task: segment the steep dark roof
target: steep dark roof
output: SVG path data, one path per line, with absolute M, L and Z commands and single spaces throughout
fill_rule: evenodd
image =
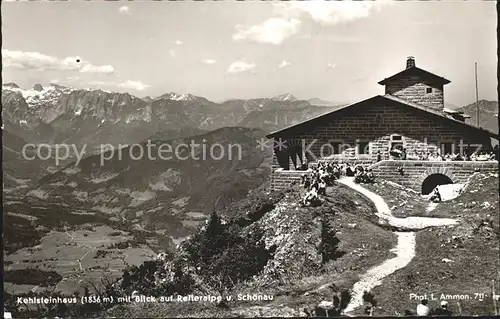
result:
M 446 78 L 439 76 L 415 66 L 413 66 L 402 71 L 390 77 L 380 81 L 380 82 L 377 83 L 381 85 L 385 85 L 389 82 L 403 76 L 416 75 L 431 78 L 443 84 L 444 85 L 450 83 L 451 81 L 446 79 Z
M 367 99 L 344 106 L 337 109 L 333 111 L 313 118 L 294 125 L 289 126 L 283 129 L 272 132 L 265 137 L 270 138 L 275 136 L 308 124 L 311 124 L 319 120 L 327 117 L 333 114 L 354 106 L 356 105 L 365 104 L 378 100 L 387 100 L 395 102 L 405 106 L 420 110 L 433 115 L 462 126 L 471 129 L 487 134 L 492 137 L 498 140 L 500 135 L 486 129 L 481 128 L 474 125 L 457 120 L 443 113 L 418 104 L 407 101 L 388 94 L 386 95 L 377 95 Z

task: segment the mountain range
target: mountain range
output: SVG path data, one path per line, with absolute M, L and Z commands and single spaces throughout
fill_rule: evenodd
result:
M 209 131 L 224 127 L 238 127 L 259 128 L 266 132 L 296 123 L 331 110 L 329 107 L 318 107 L 307 101 L 299 100 L 289 94 L 285 94 L 271 98 L 246 99 L 233 99 L 218 103 L 212 102 L 205 98 L 188 94 L 167 93 L 157 97 L 146 97 L 142 99 L 127 93 L 118 93 L 100 90 L 76 89 L 53 84 L 44 87 L 38 84 L 29 90 L 23 90 L 14 83 L 7 83 L 2 86 L 2 112 L 4 129 L 29 143 L 46 143 L 52 145 L 60 143 L 75 145 L 79 149 L 86 145 L 85 154 L 90 155 L 100 152 L 100 146 L 104 144 L 118 145 L 122 144 L 127 145 L 144 141 L 156 134 L 162 134 L 163 138 L 172 139 L 190 135 L 196 130 Z M 20 153 L 21 149 L 5 140 L 6 146 Z M 64 163 L 72 162 L 75 157 L 69 157 Z
M 168 93 L 155 97 L 140 98 L 126 93 L 116 93 L 102 90 L 76 89 L 53 84 L 44 87 L 39 84 L 29 90 L 23 90 L 14 83 L 6 83 L 2 88 L 3 115 L 6 129 L 18 133 L 28 140 L 45 141 L 55 143 L 67 139 L 69 132 L 76 139 L 83 138 L 89 134 L 81 123 L 92 122 L 92 128 L 98 127 L 99 133 L 94 133 L 91 140 L 96 141 L 95 136 L 104 135 L 108 127 L 119 127 L 125 123 L 129 129 L 149 126 L 143 136 L 132 134 L 140 140 L 152 132 L 187 126 L 210 130 L 228 126 L 237 126 L 252 112 L 275 110 L 301 110 L 308 106 L 313 113 L 322 112 L 315 105 L 324 106 L 333 104 L 317 99 L 299 100 L 290 94 L 285 94 L 269 98 L 245 99 L 232 99 L 219 103 L 212 102 L 205 98 L 188 94 Z M 131 141 L 130 136 L 124 136 L 121 140 Z M 32 136 L 26 132 L 36 129 Z
M 479 116 L 479 126 L 494 132 L 497 133 L 499 132 L 498 119 L 498 114 L 499 108 L 498 101 L 478 100 Z M 476 125 L 477 121 L 476 110 L 476 103 L 473 103 L 457 109 L 472 117 L 467 122 Z

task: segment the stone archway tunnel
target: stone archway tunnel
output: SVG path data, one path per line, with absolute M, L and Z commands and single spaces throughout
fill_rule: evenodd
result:
M 426 177 L 422 183 L 421 190 L 421 194 L 423 195 L 427 195 L 431 193 L 434 189 L 436 187 L 440 185 L 453 184 L 453 181 L 446 175 L 438 173 L 430 174 L 427 178 Z

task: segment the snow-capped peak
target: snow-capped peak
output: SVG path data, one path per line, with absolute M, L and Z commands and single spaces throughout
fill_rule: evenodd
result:
M 50 83 L 49 85 L 48 83 L 47 89 L 61 90 L 68 89 L 68 87 L 64 86 L 54 83 Z
M 32 89 L 26 90 L 20 88 L 16 85 L 10 84 L 2 85 L 2 90 L 17 92 L 21 94 L 30 108 L 35 108 L 42 105 L 46 105 L 53 104 L 50 102 L 55 102 L 59 97 L 61 95 L 73 91 L 72 89 L 60 86 L 52 85 L 54 84 L 44 87 L 39 84 L 35 85 Z
M 10 83 L 4 83 L 2 86 L 2 88 L 8 89 L 10 88 L 17 89 L 15 88 L 19 89 L 19 87 L 16 83 L 12 82 L 8 82 Z
M 278 101 L 297 101 L 297 100 L 292 94 L 288 93 L 280 95 L 271 98 L 271 100 Z
M 167 99 L 177 101 L 191 101 L 196 100 L 196 97 L 190 94 L 184 94 L 180 93 L 170 92 L 158 97 L 159 98 Z

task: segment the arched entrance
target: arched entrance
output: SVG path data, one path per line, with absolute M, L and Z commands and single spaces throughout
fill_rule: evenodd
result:
M 429 175 L 427 178 L 425 178 L 422 184 L 422 193 L 423 195 L 427 195 L 431 193 L 434 188 L 439 185 L 452 184 L 453 184 L 453 181 L 446 175 L 438 173 L 437 173 Z

